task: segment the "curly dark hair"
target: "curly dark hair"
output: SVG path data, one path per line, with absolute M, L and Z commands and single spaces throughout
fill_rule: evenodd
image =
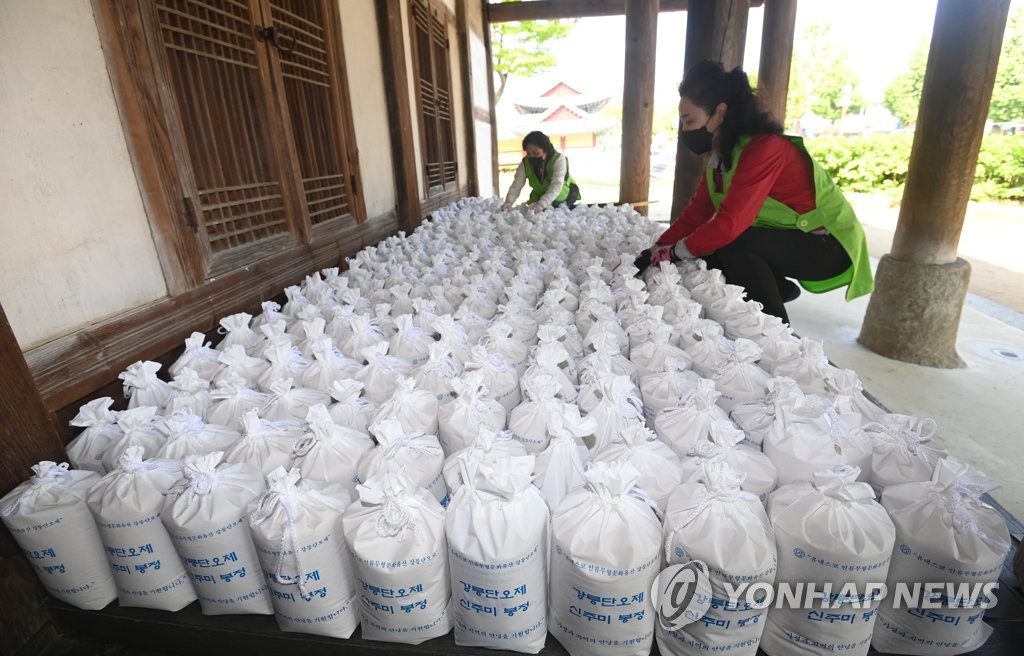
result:
M 555 152 L 554 147 L 549 137 L 542 132 L 538 131 L 532 131 L 523 138 L 522 145 L 522 149 L 525 151 L 528 145 L 534 145 L 541 149 L 545 152 L 545 160 L 539 161 L 532 158 L 528 158 L 530 164 L 533 168 L 539 179 L 543 180 L 545 176 L 545 168 L 546 162 L 550 160 Z
M 678 89 L 680 96 L 684 96 L 709 114 L 714 112 L 719 103 L 724 103 L 728 106 L 719 133 L 718 154 L 725 168 L 731 167 L 733 150 L 741 137 L 763 134 L 782 134 L 782 126 L 761 108 L 746 73 L 738 67 L 726 73 L 722 63 L 709 60 L 701 60 L 687 70 Z

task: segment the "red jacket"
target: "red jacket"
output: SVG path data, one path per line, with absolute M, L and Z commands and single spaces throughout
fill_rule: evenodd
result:
M 770 197 L 803 214 L 815 208 L 815 193 L 812 164 L 795 145 L 779 135 L 765 134 L 752 139 L 742 151 L 728 191 L 717 213 L 710 197 L 707 180 L 708 170 L 702 175 L 695 193 L 682 213 L 657 241 L 658 245 L 673 245 L 682 237 L 689 252 L 696 256 L 706 255 L 730 243 L 752 225 L 766 198 Z M 721 173 L 715 168 L 712 177 L 717 186 L 721 186 Z

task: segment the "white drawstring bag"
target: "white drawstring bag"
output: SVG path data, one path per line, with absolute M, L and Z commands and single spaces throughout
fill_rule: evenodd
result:
M 527 452 L 523 444 L 516 440 L 510 431 L 492 431 L 486 427 L 481 429 L 476 439 L 471 445 L 452 454 L 445 459 L 442 471 L 444 477 L 449 499 L 453 497 L 455 493 L 463 483 L 462 472 L 460 462 L 463 458 L 470 462 L 493 462 L 510 457 L 526 456 Z
M 840 414 L 859 413 L 863 422 L 877 422 L 882 420 L 886 414 L 885 410 L 865 396 L 862 384 L 856 373 L 851 370 L 842 370 L 831 366 L 827 371 L 825 379 L 826 395 L 832 398 Z
M 236 344 L 220 352 L 218 359 L 222 366 L 215 375 L 212 382 L 217 385 L 233 375 L 240 377 L 243 381 L 243 385 L 255 388 L 259 379 L 270 366 L 270 363 L 261 357 L 255 357 L 247 353 L 242 345 Z
M 285 378 L 271 382 L 269 387 L 270 397 L 259 412 L 260 416 L 270 421 L 303 421 L 310 408 L 315 405 L 321 404 L 326 406 L 332 400 L 327 392 L 303 387 L 295 387 L 292 378 Z
M 769 315 L 765 315 L 765 324 L 761 334 L 750 338 L 762 348 L 762 355 L 758 365 L 774 375 L 777 364 L 799 357 L 801 345 L 800 339 L 793 334 L 791 326 L 780 319 Z
M 692 359 L 687 352 L 671 343 L 672 326 L 661 322 L 652 329 L 645 340 L 631 348 L 630 360 L 634 363 L 641 378 L 649 374 L 666 371 L 673 367 L 678 368 L 678 363 L 683 363 L 685 368 L 690 368 Z
M 760 449 L 765 437 L 779 417 L 782 407 L 792 407 L 805 396 L 793 380 L 787 377 L 773 377 L 766 381 L 766 394 L 764 398 L 753 402 L 735 404 L 730 414 L 730 419 L 746 433 L 748 443 Z
M 761 354 L 761 350 L 754 342 L 739 337 L 734 344 L 726 359 L 717 366 L 712 373 L 712 377 L 720 394 L 717 402 L 726 412 L 730 412 L 736 404 L 753 402 L 763 399 L 767 392 L 767 382 L 770 376 L 755 363 Z
M 644 418 L 648 425 L 652 425 L 661 410 L 675 406 L 685 395 L 689 391 L 696 389 L 702 379 L 697 373 L 686 368 L 686 362 L 681 361 L 667 360 L 665 371 L 646 375 L 640 379 L 640 388 L 644 410 Z
M 783 486 L 769 496 L 767 510 L 775 532 L 779 561 L 776 583 L 815 585 L 819 595 L 829 586 L 831 594 L 813 601 L 813 608 L 773 606 L 769 611 L 760 646 L 770 656 L 791 656 L 797 644 L 800 654 L 823 655 L 838 651 L 863 656 L 868 652 L 880 602 L 872 585 L 884 581 L 890 565 L 895 537 L 894 525 L 868 484 L 856 481 L 860 472 L 854 467 L 841 465 L 814 473 L 813 483 L 801 482 Z
M 413 370 L 412 375 L 417 388 L 432 393 L 440 405 L 454 397 L 454 392 L 451 381 L 461 376 L 464 370 L 462 365 L 453 357 L 447 344 L 443 342 L 435 342 L 429 346 L 427 360 Z
M 188 368 L 194 370 L 200 378 L 210 381 L 219 370 L 221 365 L 218 359 L 219 352 L 211 347 L 211 343 L 206 340 L 206 336 L 200 332 L 194 332 L 184 340 L 184 351 L 168 369 L 168 373 L 172 376 L 177 376 L 183 369 Z
M 270 399 L 270 395 L 247 387 L 244 378 L 232 372 L 228 377 L 222 379 L 211 393 L 213 401 L 206 418 L 208 422 L 233 428 L 240 426 L 241 419 L 248 410 L 260 410 Z
M 657 413 L 652 422 L 657 435 L 670 446 L 677 455 L 686 457 L 697 443 L 708 438 L 712 422 L 727 419 L 727 414 L 716 402 L 720 395 L 715 388 L 715 383 L 708 379 L 700 378 L 694 388 L 685 391 L 675 404 L 664 408 Z
M 594 336 L 602 332 L 610 332 L 615 338 L 620 354 L 628 358 L 629 354 L 629 338 L 622 327 L 619 319 L 612 309 L 598 304 L 595 308 L 597 319 L 587 331 L 580 327 L 581 332 L 584 336 L 584 343 L 590 343 Z
M 141 446 L 128 447 L 116 462 L 117 467 L 93 485 L 88 494 L 87 503 L 93 515 L 117 588 L 119 605 L 123 607 L 140 607 L 177 612 L 198 598 L 167 531 L 160 520 L 165 494 L 181 476 L 181 461 L 161 459 L 143 460 Z
M 880 492 L 889 486 L 906 483 L 926 481 L 930 479 L 939 461 L 948 456 L 948 452 L 931 442 L 937 426 L 933 420 L 895 414 L 884 414 L 879 422 L 869 422 L 860 428 L 872 448 L 870 483 L 875 490 Z
M 332 338 L 324 336 L 320 338 L 311 346 L 310 355 L 311 361 L 298 380 L 301 386 L 321 391 L 329 392 L 334 384 L 339 381 L 352 378 L 364 367 L 360 363 L 344 355 L 334 344 Z
M 563 306 L 563 301 L 569 294 L 563 289 L 547 289 L 541 298 L 538 308 L 533 316 L 534 320 L 541 324 L 552 323 L 562 325 L 576 322 L 576 312 Z
M 657 504 L 660 511 L 664 512 L 669 496 L 683 481 L 680 459 L 666 443 L 658 439 L 654 433 L 642 425 L 638 424 L 624 429 L 618 438 L 592 454 L 592 461 L 610 463 L 618 461 L 631 463 L 640 474 L 636 486 L 645 491 Z
M 746 291 L 744 287 L 726 283 L 724 287 L 722 294 L 706 305 L 706 313 L 708 317 L 724 326 L 729 318 L 736 314 L 744 311 L 746 302 L 744 298 Z
M 124 396 L 128 399 L 128 409 L 146 406 L 152 406 L 161 410 L 173 396 L 173 390 L 167 382 L 158 378 L 157 373 L 162 366 L 159 362 L 148 361 L 140 361 L 131 365 L 117 377 L 123 381 Z
M 549 629 L 571 656 L 647 656 L 652 648 L 655 619 L 649 593 L 660 568 L 662 548 L 661 523 L 647 501 L 633 496 L 639 473 L 628 463 L 598 463 L 586 472 L 586 487 L 569 494 L 552 513 L 552 546 L 549 594 Z
M 144 458 L 151 458 L 162 448 L 166 441 L 165 435 L 161 432 L 160 428 L 163 418 L 157 415 L 157 407 L 149 406 L 142 406 L 123 411 L 117 416 L 117 423 L 123 435 L 113 443 L 104 452 L 102 463 L 105 471 L 109 472 L 115 469 L 118 457 L 130 446 L 141 446 L 144 450 Z
M 217 332 L 224 336 L 215 349 L 223 352 L 235 345 L 241 345 L 246 351 L 260 343 L 261 337 L 250 326 L 252 315 L 243 312 L 231 315 L 220 319 Z
M 574 410 L 578 417 L 579 409 L 557 397 L 559 390 L 559 381 L 553 376 L 542 373 L 522 380 L 522 385 L 527 399 L 513 410 L 510 415 L 508 425 L 516 439 L 523 444 L 529 453 L 536 453 L 546 448 L 551 436 L 551 426 L 557 416 Z
M 357 482 L 357 469 L 359 460 L 365 452 L 374 447 L 374 443 L 367 434 L 335 423 L 328 411 L 323 405 L 314 405 L 309 411 L 306 417 L 306 433 L 292 445 L 292 457 L 288 467 L 297 471 L 304 480 L 311 480 L 341 484 L 345 489 L 353 490 Z
M 406 432 L 419 432 L 436 435 L 438 431 L 438 401 L 433 393 L 416 388 L 414 378 L 399 378 L 394 394 L 377 408 L 372 424 L 387 419 L 397 419 Z
M 283 290 L 286 297 L 286 302 L 281 311 L 286 317 L 293 318 L 297 315 L 300 309 L 309 304 L 309 301 L 302 292 L 301 288 L 297 285 L 292 285 Z
M 502 405 L 507 413 L 519 405 L 522 400 L 519 377 L 514 368 L 498 353 L 489 353 L 484 346 L 473 346 L 470 351 L 470 357 L 465 364 L 465 372 L 479 372 L 482 376 L 482 383 L 489 397 Z
M 210 382 L 202 378 L 191 368 L 185 368 L 180 370 L 171 383 L 172 395 L 162 410 L 166 416 L 181 410 L 189 410 L 202 418 L 206 417 L 213 402 L 210 390 Z
M 445 522 L 451 581 L 456 644 L 535 654 L 544 649 L 547 635 L 547 553 L 549 542 L 549 510 L 539 490 L 532 485 L 534 457 L 525 455 L 486 462 L 464 458 L 459 461 L 465 483 L 455 494 L 446 512 Z
M 487 329 L 487 333 L 481 344 L 487 348 L 488 352 L 500 354 L 511 367 L 515 370 L 517 377 L 521 377 L 527 368 L 529 353 L 529 346 L 522 341 L 515 338 L 513 327 L 503 316 L 498 316 Z
M 587 372 L 605 372 L 620 376 L 627 376 L 635 386 L 639 379 L 638 368 L 634 363 L 620 353 L 615 336 L 607 331 L 590 332 L 587 342 L 594 351 L 579 362 L 579 369 L 581 377 Z
M 760 451 L 742 444 L 745 434 L 727 419 L 712 420 L 707 439 L 697 441 L 690 453 L 691 457 L 684 460 L 682 464 L 682 479 L 688 482 L 700 482 L 705 470 L 705 464 L 720 462 L 728 464 L 731 468 L 744 474 L 745 478 L 741 486 L 743 491 L 754 495 L 765 501 L 769 493 L 777 487 L 778 473 L 775 466 L 769 457 Z
M 435 342 L 430 332 L 416 325 L 412 314 L 404 314 L 395 317 L 396 333 L 390 338 L 389 353 L 393 356 L 405 359 L 415 367 L 420 365 L 428 359 L 429 349 Z
M 95 471 L 69 471 L 67 463 L 58 464 L 51 461 L 44 461 L 32 466 L 33 476 L 0 499 L 0 517 L 32 567 L 42 585 L 54 598 L 83 610 L 100 610 L 117 598 L 117 590 L 98 530 L 86 502 L 88 492 L 101 478 Z
M 584 472 L 590 459 L 590 452 L 582 438 L 591 435 L 596 428 L 596 422 L 588 417 L 577 422 L 560 416 L 551 427 L 551 438 L 547 447 L 537 454 L 535 462 L 535 478 L 534 483 L 541 491 L 550 508 L 555 509 L 564 497 L 585 484 Z
M 313 352 L 316 347 L 325 340 L 329 340 L 333 347 L 333 339 L 326 332 L 326 321 L 321 315 L 308 321 L 298 321 L 291 327 L 289 333 L 293 335 L 298 335 L 295 345 L 299 348 L 301 355 L 308 360 L 313 359 Z
M 478 372 L 469 372 L 462 377 L 451 381 L 456 397 L 440 405 L 438 410 L 439 440 L 446 455 L 462 449 L 474 442 L 482 426 L 494 431 L 503 430 L 506 425 L 507 411 L 499 402 L 489 397 L 482 381 L 482 374 Z
M 691 368 L 704 377 L 712 378 L 716 370 L 727 361 L 734 348 L 734 342 L 724 336 L 722 328 L 719 324 L 707 323 L 696 331 L 696 339 L 691 345 L 684 345 L 685 349 L 691 357 Z
M 105 452 L 123 436 L 123 432 L 116 422 L 119 413 L 110 409 L 114 400 L 109 397 L 101 397 L 81 406 L 77 414 L 69 423 L 73 426 L 85 429 L 69 442 L 65 449 L 70 461 L 74 468 L 95 471 L 101 475 L 107 472 L 102 462 Z
M 744 475 L 723 462 L 710 462 L 703 465 L 702 483 L 684 483 L 670 497 L 663 527 L 665 559 L 669 565 L 699 560 L 707 566 L 708 580 L 700 583 L 698 589 L 713 598 L 703 618 L 676 630 L 666 629 L 661 622 L 656 622 L 655 631 L 659 652 L 665 656 L 686 656 L 696 652 L 736 654 L 740 656 L 755 656 L 765 623 L 766 608 L 760 608 L 742 596 L 735 604 L 730 599 L 729 590 L 765 584 L 772 587 L 775 580 L 777 557 L 775 536 L 763 506 L 757 497 L 742 490 Z
M 329 391 L 335 402 L 328 408 L 332 418 L 338 425 L 367 434 L 369 425 L 376 410 L 377 404 L 362 396 L 364 386 L 360 381 L 350 380 L 337 380 L 331 386 Z
M 641 288 L 629 301 L 619 308 L 620 319 L 629 339 L 630 349 L 630 355 L 632 359 L 632 350 L 649 339 L 654 330 L 660 326 L 667 325 L 663 320 L 664 308 L 657 305 L 649 305 L 645 302 L 647 294 L 642 288 L 642 281 L 634 279 L 627 284 L 638 284 Z
M 237 430 L 229 427 L 215 424 L 206 424 L 200 417 L 188 410 L 182 410 L 165 417 L 160 428 L 167 438 L 155 455 L 156 458 L 177 460 L 189 455 L 200 455 L 229 449 L 241 436 Z
M 355 375 L 355 380 L 364 383 L 363 393 L 366 398 L 376 403 L 383 403 L 393 394 L 399 378 L 404 376 L 408 376 L 411 371 L 411 366 L 407 361 L 388 355 L 388 342 L 380 341 L 366 348 L 361 352 L 368 364 Z
M 349 506 L 343 517 L 345 540 L 353 557 L 359 600 L 362 639 L 414 644 L 445 635 L 452 630 L 451 595 L 445 535 L 445 510 L 431 493 L 415 484 L 408 476 L 396 469 L 386 469 L 357 488 L 359 498 Z
M 533 305 L 515 298 L 511 298 L 505 306 L 499 308 L 501 318 L 508 323 L 512 330 L 512 339 L 521 343 L 529 349 L 537 343 L 538 322 L 532 317 Z
M 799 355 L 777 363 L 772 372 L 776 376 L 787 376 L 794 379 L 802 390 L 807 394 L 826 395 L 828 391 L 825 381 L 832 375 L 831 370 L 835 368 L 829 364 L 828 359 L 824 352 L 823 342 L 809 338 L 801 338 L 800 343 L 800 351 Z
M 283 380 L 301 381 L 310 365 L 310 361 L 302 357 L 299 349 L 290 342 L 285 336 L 275 341 L 270 342 L 263 355 L 271 365 L 257 380 L 257 386 L 263 391 L 272 392 L 275 384 Z
M 282 346 L 286 347 L 297 346 L 301 330 L 300 326 L 306 322 L 296 322 L 290 326 L 286 320 L 282 319 L 270 324 L 264 324 L 259 327 L 259 331 L 263 336 L 257 344 L 249 349 L 249 354 L 255 357 L 270 360 L 272 351 Z
M 763 334 L 766 318 L 771 315 L 764 314 L 762 304 L 755 301 L 745 301 L 733 307 L 730 315 L 725 318 L 722 322 L 726 334 L 733 339 L 744 338 L 757 342 L 759 337 Z
M 296 468 L 289 471 L 279 468 L 267 476 L 267 491 L 254 502 L 248 517 L 253 541 L 269 587 L 276 621 L 281 630 L 348 639 L 358 625 L 357 592 L 351 556 L 345 544 L 341 518 L 350 502 L 349 489 L 336 485 L 320 484 L 303 480 Z
M 265 490 L 265 479 L 254 466 L 244 463 L 220 463 L 223 453 L 216 453 L 186 457 L 182 462 L 182 476 L 167 493 L 160 517 L 189 575 L 198 597 L 204 615 L 247 614 L 272 614 L 273 610 L 267 585 L 253 544 L 247 519 L 247 509 Z
M 449 313 L 443 313 L 434 320 L 431 327 L 435 333 L 439 335 L 440 340 L 448 346 L 453 358 L 462 366 L 469 357 L 470 342 L 465 330 Z
M 361 357 L 369 360 L 365 351 L 382 342 L 388 345 L 388 338 L 380 328 L 375 319 L 366 315 L 354 314 L 349 318 L 350 330 L 346 339 L 336 343 L 340 350 L 347 356 L 357 360 Z M 387 352 L 385 348 L 381 353 Z
M 983 621 L 985 606 L 992 601 L 989 595 L 998 582 L 1011 541 L 1006 522 L 998 511 L 984 502 L 981 496 L 995 487 L 984 475 L 953 457 L 939 460 L 931 480 L 892 485 L 883 491 L 881 502 L 895 524 L 896 544 L 888 577 L 889 595 L 882 603 L 874 631 L 873 647 L 880 652 L 934 656 L 953 656 L 973 651 L 983 645 L 991 635 L 993 629 Z M 898 583 L 946 582 L 936 598 L 925 592 L 922 597 L 896 608 L 894 589 Z
M 601 398 L 593 408 L 587 413 L 587 417 L 593 419 L 596 423 L 592 440 L 587 441 L 588 448 L 595 451 L 616 440 L 623 431 L 634 425 L 642 425 L 644 421 L 643 406 L 638 390 L 628 376 L 613 376 L 604 379 L 601 385 Z
M 444 453 L 435 435 L 426 435 L 420 432 L 411 433 L 403 430 L 398 420 L 385 420 L 370 427 L 378 445 L 363 454 L 357 466 L 357 474 L 359 482 L 366 482 L 389 466 L 396 466 L 404 469 L 416 485 L 428 489 L 442 505 L 447 505 L 447 493 L 442 474 Z
M 304 424 L 296 420 L 278 421 L 271 421 L 260 417 L 255 410 L 250 410 L 242 417 L 241 428 L 241 438 L 237 440 L 223 453 L 224 463 L 245 463 L 254 467 L 263 477 L 278 467 L 287 466 L 291 461 L 293 445 L 304 436 Z
M 816 472 L 841 464 L 848 464 L 857 468 L 864 482 L 870 477 L 872 447 L 867 434 L 856 430 L 860 425 L 860 415 L 852 414 L 838 415 L 832 402 L 825 398 L 811 395 L 805 397 L 792 406 L 781 406 L 776 420 L 767 434 L 762 445 L 764 453 L 770 457 L 779 472 L 779 485 L 802 481 L 812 481 Z
M 484 336 L 485 336 L 489 321 L 469 309 L 464 300 L 452 317 L 463 327 L 470 345 L 477 345 Z

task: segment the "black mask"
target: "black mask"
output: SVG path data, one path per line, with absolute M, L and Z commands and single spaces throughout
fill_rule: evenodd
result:
M 680 139 L 685 146 L 693 153 L 699 155 L 703 155 L 711 151 L 713 140 L 713 134 L 707 130 L 707 123 L 705 126 L 691 130 L 680 132 Z

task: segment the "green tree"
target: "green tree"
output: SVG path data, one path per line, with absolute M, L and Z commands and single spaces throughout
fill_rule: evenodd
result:
M 1004 37 L 991 101 L 989 118 L 998 122 L 1018 119 L 1024 117 L 1024 9 L 1019 9 L 1008 21 Z
M 815 23 L 799 35 L 794 50 L 794 58 L 788 94 L 787 114 L 795 120 L 809 112 L 830 120 L 835 120 L 847 113 L 853 113 L 860 109 L 864 103 L 857 76 L 849 66 L 845 49 L 838 47 L 830 37 L 831 25 L 823 23 Z
M 917 46 L 911 56 L 908 70 L 894 78 L 884 92 L 883 105 L 905 125 L 916 123 L 920 101 L 929 47 L 929 43 L 926 39 L 922 39 Z
M 510 75 L 527 77 L 550 70 L 557 64 L 556 59 L 548 50 L 547 43 L 566 38 L 575 24 L 575 20 L 552 20 L 548 21 L 517 21 L 491 24 L 491 33 L 493 68 L 499 79 L 499 85 L 495 93 L 496 102 L 500 100 Z

